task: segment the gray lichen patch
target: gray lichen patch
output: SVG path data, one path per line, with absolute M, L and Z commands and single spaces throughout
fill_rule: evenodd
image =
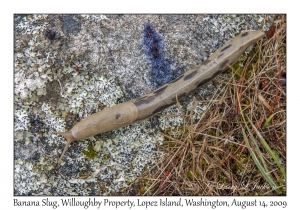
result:
M 57 135 L 52 131 L 66 131 L 82 119 L 93 113 L 122 102 L 133 99 L 148 93 L 153 89 L 151 85 L 151 63 L 143 45 L 143 25 L 149 20 L 163 39 L 165 58 L 173 62 L 171 69 L 178 75 L 199 64 L 227 40 L 245 29 L 258 29 L 262 27 L 262 15 L 98 15 L 29 15 L 15 17 L 14 66 L 14 85 L 15 133 L 14 138 L 15 154 L 14 171 L 15 195 L 110 195 L 129 185 L 133 181 L 147 168 L 153 166 L 164 154 L 157 145 L 162 145 L 164 138 L 158 133 L 158 129 L 165 131 L 183 123 L 176 105 L 164 111 L 165 114 L 175 114 L 179 116 L 170 117 L 160 116 L 86 139 L 73 142 L 62 160 L 60 168 L 56 168 L 56 163 L 67 141 L 61 136 Z M 204 108 L 201 103 L 195 105 L 190 96 L 182 104 L 182 109 L 187 112 L 192 111 L 200 116 Z M 88 159 L 82 151 L 86 151 L 90 144 L 97 153 L 94 159 Z M 44 35 L 47 28 L 55 31 L 57 35 L 52 41 Z M 200 90 L 192 96 L 210 97 L 210 93 Z M 210 83 L 207 87 L 213 92 L 216 87 Z

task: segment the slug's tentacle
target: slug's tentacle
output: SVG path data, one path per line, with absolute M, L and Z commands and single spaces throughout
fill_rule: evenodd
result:
M 71 131 L 67 131 L 69 132 L 54 132 L 57 134 L 64 136 L 67 140 L 67 142 L 61 155 L 57 163 L 58 167 L 60 164 L 61 160 L 68 148 L 71 143 L 72 142 L 76 140 L 76 138 L 72 135 Z
M 176 79 L 152 92 L 140 98 L 108 108 L 106 108 L 99 112 L 89 116 L 78 123 L 67 133 L 56 132 L 66 137 L 67 143 L 58 163 L 59 164 L 68 147 L 72 141 L 84 139 L 95 135 L 101 133 L 119 128 L 148 118 L 152 116 L 175 103 L 176 103 L 176 98 L 181 99 L 185 97 L 198 87 L 203 85 L 227 68 L 227 65 L 236 61 L 248 47 L 256 42 L 265 35 L 262 31 L 248 31 L 241 34 L 225 43 L 225 45 L 219 49 L 205 61 L 200 65 L 180 76 Z

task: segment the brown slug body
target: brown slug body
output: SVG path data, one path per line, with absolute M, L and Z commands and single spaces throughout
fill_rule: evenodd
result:
M 67 140 L 67 142 L 63 152 L 59 160 L 58 159 L 58 164 L 59 164 L 65 152 L 67 151 L 68 147 L 72 141 L 84 139 L 95 135 L 101 133 L 122 127 L 128 125 L 132 123 L 136 120 L 138 112 L 136 107 L 131 103 L 122 103 L 112 107 L 106 108 L 100 111 L 85 118 L 75 125 L 72 129 L 67 132 L 55 132 L 64 136 Z
M 247 48 L 256 42 L 264 36 L 263 31 L 246 31 L 227 42 L 205 61 L 201 64 L 190 70 L 169 83 L 159 88 L 151 93 L 139 98 L 104 109 L 97 113 L 91 115 L 82 120 L 78 123 L 68 132 L 56 132 L 62 135 L 68 140 L 63 152 L 58 162 L 58 166 L 60 164 L 61 160 L 72 141 L 84 139 L 95 135 L 101 133 L 119 128 L 148 118 L 152 116 L 175 103 L 176 101 L 176 95 L 180 99 L 185 97 L 199 86 L 203 85 L 227 68 L 227 64 L 231 64 L 237 60 Z

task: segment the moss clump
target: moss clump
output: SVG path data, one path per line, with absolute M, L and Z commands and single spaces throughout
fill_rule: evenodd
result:
M 222 176 L 220 176 L 219 179 L 219 183 L 225 184 L 228 183 L 228 179 L 226 177 Z
M 97 153 L 94 149 L 93 145 L 91 144 L 90 143 L 86 150 L 84 150 L 82 151 L 85 156 L 89 159 L 93 159 L 97 157 Z
M 190 170 L 188 170 L 186 176 L 186 178 L 190 181 L 191 181 L 193 177 Z

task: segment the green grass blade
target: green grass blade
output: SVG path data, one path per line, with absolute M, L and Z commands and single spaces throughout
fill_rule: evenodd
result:
M 268 170 L 267 165 L 264 159 L 261 151 L 260 150 L 256 139 L 253 135 L 250 129 L 246 123 L 247 122 L 244 122 L 247 130 L 252 140 L 255 145 L 257 152 L 259 155 L 259 157 L 263 165 L 266 172 L 268 173 Z
M 261 141 L 261 142 L 268 152 L 275 162 L 279 168 L 284 177 L 285 180 L 286 178 L 286 173 L 284 169 L 281 164 L 280 164 L 278 159 L 274 153 L 265 140 L 261 134 L 253 124 L 250 120 L 250 122 L 257 135 Z
M 269 116 L 266 120 L 264 124 L 265 127 L 268 126 L 269 122 L 270 122 L 274 115 L 275 114 L 273 114 Z
M 277 189 L 277 187 L 275 183 L 271 177 L 267 174 L 262 166 L 259 161 L 255 154 L 252 150 L 250 146 L 249 141 L 245 132 L 244 128 L 242 128 L 242 130 L 243 136 L 249 151 L 252 158 L 259 170 L 263 176 L 267 181 L 273 189 Z
M 263 164 L 265 171 L 268 172 L 268 169 L 266 163 L 260 150 L 256 139 L 253 135 L 250 129 L 247 124 L 243 114 L 243 112 L 241 108 L 240 106 L 240 108 L 242 117 L 247 130 L 251 138 L 255 145 L 257 151 L 259 155 L 260 159 Z M 250 121 L 249 118 L 248 121 Z M 249 144 L 250 146 L 250 143 Z

